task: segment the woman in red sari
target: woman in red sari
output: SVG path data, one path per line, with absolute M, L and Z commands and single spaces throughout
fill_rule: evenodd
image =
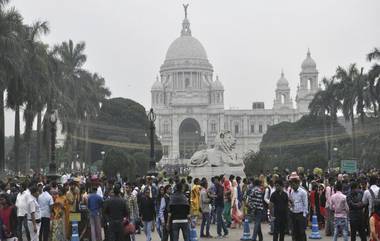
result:
M 373 241 L 380 241 L 380 206 L 375 206 L 375 210 L 372 214 L 370 218 L 370 240 Z

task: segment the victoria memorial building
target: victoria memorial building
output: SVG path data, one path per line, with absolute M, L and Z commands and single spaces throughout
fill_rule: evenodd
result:
M 282 71 L 277 82 L 273 107 L 269 109 L 265 108 L 264 102 L 254 102 L 251 109 L 224 109 L 224 88 L 221 80 L 213 74 L 214 70 L 212 65 L 209 61 L 205 49 L 199 40 L 193 37 L 185 6 L 185 17 L 182 23 L 182 29 L 179 37 L 172 42 L 167 51 L 165 59 L 160 68 L 160 75 L 151 88 L 151 105 L 157 115 L 156 126 L 157 135 L 160 139 L 163 149 L 163 161 L 172 164 L 181 160 L 189 159 L 195 151 L 207 147 L 212 148 L 215 137 L 219 130 L 230 130 L 237 141 L 236 146 L 237 155 L 241 157 L 247 152 L 251 150 L 257 151 L 261 141 L 269 126 L 285 121 L 290 122 L 295 122 L 308 112 L 308 106 L 315 94 L 319 90 L 318 75 L 315 62 L 308 51 L 305 59 L 302 63 L 299 78 L 299 82 L 294 105 L 291 95 L 288 81 Z

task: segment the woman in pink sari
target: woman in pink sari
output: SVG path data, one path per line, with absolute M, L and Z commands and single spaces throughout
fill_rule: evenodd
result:
M 238 196 L 238 192 L 237 187 L 238 185 L 236 180 L 233 180 L 232 184 L 231 195 L 231 213 L 233 224 L 232 222 L 231 228 L 236 228 L 237 223 L 238 224 L 240 229 L 242 222 L 242 213 L 239 209 Z

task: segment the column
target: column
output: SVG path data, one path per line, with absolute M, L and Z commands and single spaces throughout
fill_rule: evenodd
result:
M 179 129 L 178 116 L 174 115 L 173 114 L 172 121 L 173 121 L 172 128 L 172 144 L 171 157 L 172 159 L 176 159 L 179 158 Z

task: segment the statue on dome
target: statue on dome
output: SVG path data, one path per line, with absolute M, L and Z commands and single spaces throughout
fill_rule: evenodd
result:
M 183 4 L 184 9 L 185 13 L 185 18 L 187 18 L 187 9 L 189 5 L 190 4 Z

